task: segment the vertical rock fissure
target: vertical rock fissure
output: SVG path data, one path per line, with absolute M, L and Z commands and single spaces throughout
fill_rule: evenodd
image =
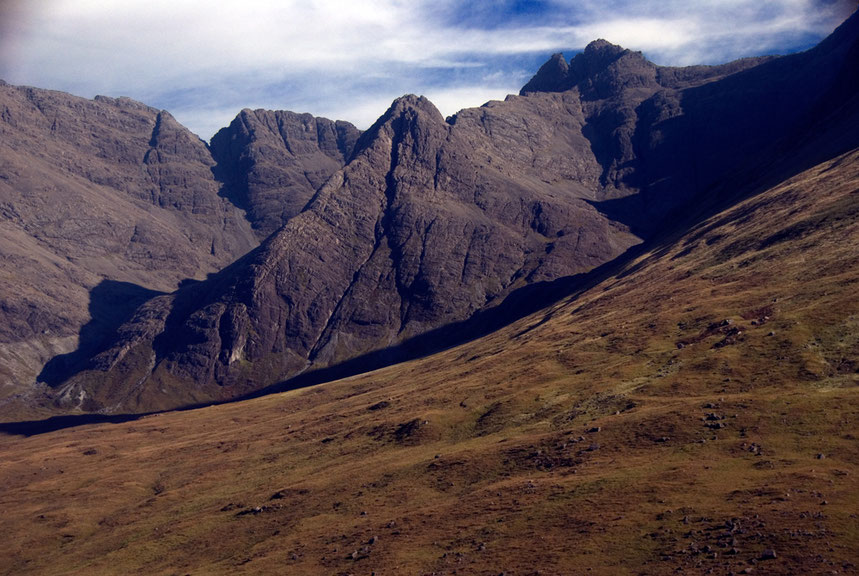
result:
M 161 128 L 163 115 L 163 111 L 157 114 L 155 122 L 149 143 L 150 148 L 156 148 L 158 145 L 158 136 L 159 138 Z
M 285 148 L 290 154 L 290 155 L 295 156 L 295 154 L 290 144 L 289 139 L 286 132 L 285 125 L 282 114 L 276 114 L 276 121 L 277 123 L 279 136 L 280 136 Z
M 332 322 L 337 318 L 339 313 L 345 302 L 359 280 L 365 267 L 374 257 L 376 253 L 381 246 L 383 235 L 381 229 L 381 221 L 383 213 L 380 206 L 380 214 L 376 226 L 376 230 L 374 246 L 370 254 L 356 269 L 348 286 L 341 295 L 333 310 L 312 346 L 308 355 L 308 362 L 313 363 L 324 345 L 329 341 L 331 332 L 334 328 Z
M 164 182 L 160 175 L 160 168 L 153 165 L 162 163 L 162 159 L 158 150 L 161 135 L 164 111 L 157 114 L 149 142 L 149 148 L 144 155 L 143 162 L 148 177 L 157 188 L 157 198 L 154 191 L 150 192 L 150 197 L 152 204 L 164 208 L 164 199 L 166 195 Z
M 385 188 L 374 232 L 374 245 L 369 255 L 356 269 L 348 287 L 344 290 L 311 348 L 308 357 L 308 362 L 313 363 L 330 338 L 336 320 L 347 299 L 360 279 L 364 269 L 375 256 L 385 240 L 388 245 L 388 251 L 395 277 L 395 281 L 401 302 L 400 323 L 402 328 L 404 315 L 403 314 L 404 292 L 399 275 L 398 257 L 394 255 L 396 249 L 388 232 L 389 228 L 390 213 L 396 196 L 396 183 L 394 172 L 399 160 L 399 147 L 402 142 L 402 134 L 400 128 L 404 123 L 402 116 L 392 123 L 393 135 L 391 144 L 390 163 L 385 179 Z
M 463 261 L 460 280 L 460 284 L 465 285 L 466 283 L 466 276 L 469 262 L 472 250 L 475 243 L 476 238 L 477 234 L 477 229 L 473 228 L 470 236 L 468 245 Z M 463 237 L 466 235 L 464 232 Z
M 386 204 L 381 221 L 382 234 L 387 241 L 389 250 L 389 255 L 394 273 L 395 284 L 400 301 L 399 327 L 397 329 L 397 334 L 402 331 L 408 312 L 409 301 L 408 296 L 408 288 L 403 282 L 401 264 L 403 255 L 401 247 L 397 245 L 394 239 L 395 235 L 390 233 L 392 225 L 394 208 L 397 196 L 397 182 L 395 171 L 399 164 L 400 158 L 400 147 L 403 143 L 406 131 L 409 127 L 407 120 L 408 111 L 404 111 L 390 124 L 393 132 L 391 147 L 390 166 L 385 178 L 385 194 Z

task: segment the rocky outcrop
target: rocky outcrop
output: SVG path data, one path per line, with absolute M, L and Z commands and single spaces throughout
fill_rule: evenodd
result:
M 855 73 L 859 20 L 855 14 L 813 50 L 784 57 L 748 58 L 717 66 L 661 67 L 646 61 L 640 53 L 622 49 L 603 40 L 595 41 L 567 64 L 561 55 L 555 55 L 520 92 L 529 97 L 550 93 L 577 96 L 581 104 L 585 126 L 582 132 L 589 140 L 593 154 L 601 166 L 601 210 L 645 236 L 655 232 L 666 215 L 685 206 L 693 198 L 730 196 L 730 187 L 740 187 L 760 175 L 762 168 L 778 161 L 786 146 L 809 137 L 814 128 L 853 97 L 846 87 Z
M 218 161 L 217 170 L 218 176 L 225 184 L 224 194 L 235 204 L 243 208 L 258 238 L 263 240 L 303 209 L 312 196 L 350 157 L 360 131 L 348 122 L 336 121 L 286 111 L 246 110 L 241 112 L 228 127 L 221 130 L 211 139 L 212 156 Z
M 312 195 L 348 158 L 360 133 L 352 124 L 288 112 L 242 111 L 231 126 L 218 132 L 210 147 L 181 126 L 171 115 L 126 98 L 97 97 L 92 101 L 57 92 L 1 84 L 0 94 L 0 295 L 0 398 L 31 389 L 36 380 L 54 385 L 76 370 L 82 360 L 101 349 L 134 308 L 158 292 L 171 292 L 183 281 L 201 279 L 235 261 L 303 208 Z
M 168 114 L 125 98 L 84 100 L 63 93 L 4 85 L 0 86 L 0 311 L 0 397 L 32 385 L 43 364 L 51 357 L 80 347 L 80 329 L 93 319 L 91 291 L 104 280 L 137 285 L 150 290 L 173 291 L 184 278 L 204 278 L 253 248 L 257 244 L 243 213 L 219 195 L 220 185 L 211 174 L 214 163 L 205 145 Z

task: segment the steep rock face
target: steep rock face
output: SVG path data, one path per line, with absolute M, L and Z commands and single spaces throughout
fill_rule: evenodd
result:
M 534 92 L 561 92 L 570 89 L 575 83 L 570 78 L 569 66 L 562 53 L 555 53 L 551 57 L 538 71 L 522 89 L 519 94 L 523 94 Z
M 236 259 L 257 244 L 243 213 L 218 194 L 220 186 L 211 173 L 214 163 L 205 145 L 166 113 L 125 98 L 87 100 L 57 92 L 4 85 L 0 85 L 0 300 L 0 376 L 3 382 L 0 397 L 32 384 L 42 365 L 52 356 L 79 348 L 81 327 L 93 320 L 92 310 L 99 307 L 90 292 L 103 282 L 114 282 L 120 293 L 128 293 L 121 283 L 140 285 L 139 297 L 148 290 L 172 291 L 183 278 L 201 278 Z M 128 297 L 126 304 L 140 300 Z
M 757 65 L 713 81 L 690 85 L 680 90 L 662 90 L 640 105 L 634 141 L 641 167 L 635 177 L 649 214 L 664 213 L 683 205 L 685 197 L 677 191 L 694 190 L 696 194 L 713 197 L 758 179 L 770 165 L 778 163 L 788 150 L 813 137 L 832 116 L 844 115 L 855 100 L 856 70 L 859 65 L 859 19 L 856 14 L 813 50 L 785 57 L 765 59 Z M 842 146 L 836 151 L 827 149 L 818 161 L 844 150 Z M 662 82 L 670 75 L 660 74 Z M 844 87 L 851 84 L 855 87 L 852 91 Z M 675 72 L 674 79 L 684 76 Z M 840 137 L 833 135 L 833 144 Z
M 603 40 L 595 41 L 566 65 L 562 55 L 555 55 L 520 92 L 530 98 L 546 93 L 574 94 L 580 99 L 585 125 L 583 132 L 590 141 L 593 154 L 602 167 L 599 200 L 609 200 L 600 209 L 646 236 L 657 228 L 665 215 L 685 205 L 691 198 L 726 193 L 727 175 L 732 175 L 730 186 L 742 187 L 745 182 L 758 176 L 764 167 L 776 162 L 790 142 L 809 137 L 807 132 L 853 97 L 845 87 L 855 73 L 859 19 L 855 14 L 813 50 L 784 57 L 748 58 L 717 66 L 661 67 L 646 61 L 640 53 L 622 49 Z
M 241 112 L 228 127 L 221 130 L 211 139 L 211 151 L 218 164 L 217 173 L 226 185 L 225 192 L 234 203 L 244 208 L 257 236 L 261 241 L 302 210 L 312 196 L 333 173 L 345 165 L 351 155 L 360 131 L 348 122 L 336 121 L 286 111 L 246 110 Z
M 467 113 L 450 126 L 426 98 L 410 96 L 399 99 L 361 139 L 351 162 L 318 192 L 307 208 L 252 253 L 207 282 L 188 287 L 142 311 L 139 330 L 133 322 L 122 329 L 130 337 L 98 358 L 93 368 L 65 385 L 63 396 L 71 402 L 86 398 L 83 408 L 146 409 L 233 396 L 293 375 L 310 365 L 325 366 L 396 343 L 454 321 L 463 320 L 529 282 L 581 273 L 616 256 L 639 240 L 623 227 L 606 220 L 586 200 L 592 195 L 585 183 L 597 179 L 598 169 L 581 151 L 582 137 L 556 140 L 552 119 L 523 101 L 520 105 L 538 123 L 529 128 L 536 150 L 525 154 L 507 144 L 524 120 L 512 111 L 490 111 L 471 120 Z M 552 170 L 551 152 L 577 154 L 576 158 Z M 515 164 L 492 165 L 490 154 L 512 158 L 522 154 Z M 571 174 L 582 181 L 567 181 Z
M 67 404 L 90 410 L 146 410 L 234 397 L 312 368 L 318 368 L 390 346 L 493 307 L 522 285 L 581 273 L 610 260 L 640 240 L 627 226 L 645 236 L 664 226 L 673 209 L 753 192 L 759 183 L 748 174 L 764 177 L 778 167 L 785 144 L 804 134 L 828 132 L 827 142 L 840 140 L 838 122 L 822 113 L 828 107 L 841 110 L 856 98 L 847 87 L 856 74 L 856 17 L 811 52 L 782 58 L 684 70 L 658 68 L 638 54 L 598 41 L 565 67 L 554 57 L 536 84 L 550 91 L 531 91 L 461 113 L 446 122 L 426 99 L 411 96 L 398 99 L 383 117 L 358 140 L 350 162 L 321 188 L 302 211 L 251 254 L 207 281 L 151 301 L 120 332 L 118 343 L 61 388 Z M 794 106 L 783 106 L 781 95 L 795 93 Z M 757 128 L 744 135 L 743 125 Z

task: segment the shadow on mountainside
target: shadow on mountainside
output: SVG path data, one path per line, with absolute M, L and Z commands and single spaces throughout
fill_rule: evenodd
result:
M 859 82 L 859 13 L 855 13 L 828 38 L 811 50 L 769 60 L 724 77 L 676 92 L 660 92 L 638 104 L 634 111 L 635 127 L 629 142 L 635 152 L 631 160 L 612 168 L 621 158 L 617 143 L 606 135 L 610 130 L 596 130 L 597 123 L 618 123 L 619 119 L 609 114 L 582 128 L 603 171 L 602 183 L 614 168 L 620 181 L 641 193 L 592 203 L 603 214 L 630 227 L 638 236 L 647 237 L 684 217 L 691 207 L 699 215 L 708 213 L 856 147 L 859 109 L 856 87 Z
M 528 285 L 513 292 L 501 303 L 493 308 L 479 311 L 467 320 L 444 326 L 410 339 L 396 346 L 369 353 L 333 366 L 315 370 L 236 398 L 218 402 L 209 402 L 181 407 L 175 411 L 185 411 L 212 405 L 237 402 L 276 393 L 310 386 L 369 371 L 405 361 L 430 355 L 487 335 L 515 321 L 583 291 L 619 272 L 626 262 L 640 253 L 644 244 L 632 248 L 616 259 L 586 273 Z M 0 433 L 30 436 L 88 424 L 129 422 L 154 413 L 135 414 L 82 414 L 54 416 L 47 419 L 0 423 Z M 73 374 L 74 366 L 80 367 L 87 359 L 79 351 L 56 358 L 66 363 L 66 377 Z M 72 355 L 75 365 L 64 357 Z
M 431 355 L 488 335 L 520 319 L 568 298 L 574 297 L 620 271 L 625 264 L 639 255 L 644 248 L 643 244 L 629 249 L 623 255 L 588 272 L 554 280 L 534 283 L 515 290 L 496 306 L 478 311 L 468 319 L 443 326 L 409 339 L 397 345 L 368 353 L 332 366 L 313 370 L 241 397 L 236 400 L 244 400 L 269 394 L 306 387 L 374 370 L 391 365 Z
M 36 380 L 54 388 L 84 368 L 90 358 L 99 352 L 110 340 L 122 324 L 131 318 L 136 310 L 145 302 L 162 293 L 144 288 L 135 284 L 110 280 L 104 280 L 91 290 L 89 307 L 90 321 L 79 330 L 79 347 L 73 352 L 56 356 L 47 362 Z
M 120 423 L 133 421 L 152 414 L 125 414 L 113 415 L 91 414 L 68 415 L 56 416 L 41 420 L 36 420 L 0 423 L 0 433 L 11 435 L 27 436 L 27 437 L 56 431 L 69 428 L 91 424 Z

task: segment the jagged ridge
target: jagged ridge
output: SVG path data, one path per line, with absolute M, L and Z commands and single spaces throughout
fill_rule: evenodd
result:
M 854 115 L 856 97 L 843 87 L 856 71 L 855 17 L 813 51 L 782 58 L 687 70 L 657 68 L 639 54 L 596 41 L 566 66 L 555 56 L 529 86 L 545 86 L 552 91 L 531 91 L 458 114 L 447 123 L 428 101 L 411 95 L 397 100 L 381 119 L 357 140 L 349 163 L 312 197 L 307 206 L 255 251 L 210 280 L 154 300 L 120 330 L 122 337 L 85 372 L 63 385 L 64 399 L 87 398 L 84 409 L 141 411 L 235 397 L 299 373 L 398 345 L 411 338 L 492 308 L 524 285 L 580 274 L 614 258 L 641 239 L 673 225 L 670 216 L 694 201 L 695 211 L 754 191 L 762 179 L 785 168 L 778 164 L 791 145 L 829 130 L 832 105 Z M 854 139 L 838 136 L 820 154 L 829 155 L 852 147 Z M 565 79 L 549 82 L 551 69 Z

